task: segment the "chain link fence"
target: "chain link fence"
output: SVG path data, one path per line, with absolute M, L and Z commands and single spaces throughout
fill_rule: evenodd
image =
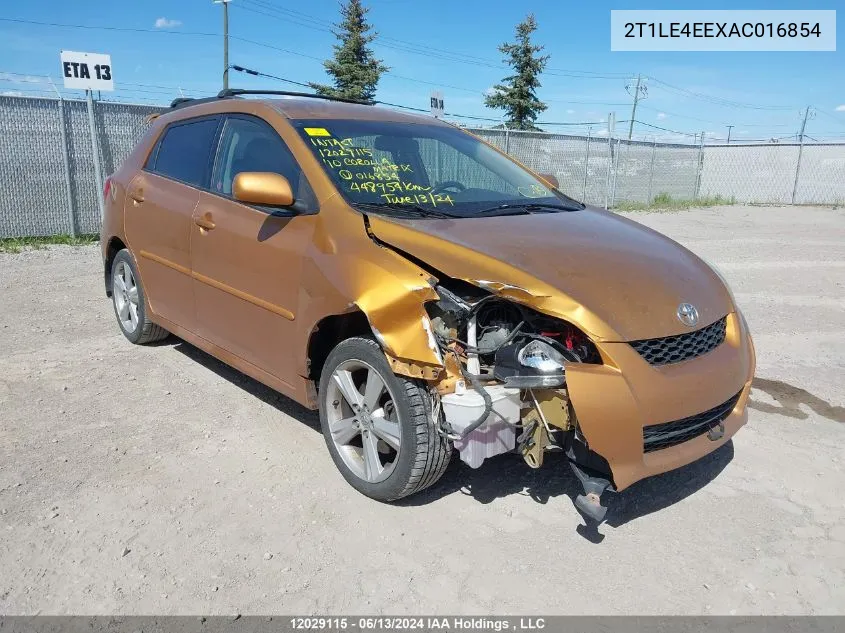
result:
M 845 204 L 845 144 L 801 144 L 795 143 L 703 145 L 634 141 L 596 137 L 482 128 L 467 128 L 472 133 L 504 150 L 531 169 L 556 176 L 563 191 L 588 203 L 611 208 L 623 203 L 649 204 L 659 195 L 679 200 L 687 200 L 719 197 L 741 203 L 808 204 Z
M 34 236 L 90 234 L 99 232 L 101 219 L 97 198 L 102 195 L 101 184 L 96 181 L 86 101 L 7 96 L 0 96 L 0 238 Z M 103 173 L 111 174 L 129 154 L 147 126 L 145 117 L 162 109 L 156 107 L 97 102 L 94 108 L 94 121 Z
M 481 128 L 466 129 L 496 146 L 537 172 L 556 175 L 562 191 L 588 203 L 611 209 L 624 203 L 650 204 L 658 196 L 682 200 L 719 197 L 745 203 L 845 204 L 845 144 L 696 145 L 622 140 L 604 136 L 574 135 Z M 99 197 L 102 187 L 96 180 L 86 101 L 31 97 L 0 96 L 0 238 L 97 233 L 100 227 Z M 162 107 L 94 102 L 94 123 L 103 175 L 113 174 L 147 128 L 146 118 Z M 442 170 L 448 170 L 448 156 L 443 156 Z

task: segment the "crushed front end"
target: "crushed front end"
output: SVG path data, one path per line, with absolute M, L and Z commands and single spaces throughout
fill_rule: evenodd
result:
M 597 521 L 603 520 L 606 510 L 600 499 L 605 490 L 621 491 L 640 479 L 694 462 L 727 442 L 746 421 L 746 403 L 754 370 L 754 349 L 742 315 L 735 311 L 682 335 L 630 342 L 595 340 L 570 322 L 543 314 L 532 307 L 501 294 L 461 280 L 446 279 L 435 285 L 439 300 L 425 303 L 431 326 L 426 328 L 437 346 L 445 369 L 432 389 L 440 432 L 450 437 L 464 462 L 476 469 L 485 459 L 507 452 L 519 453 L 530 468 L 541 468 L 546 452 L 563 451 L 585 490 L 575 501 L 581 513 Z

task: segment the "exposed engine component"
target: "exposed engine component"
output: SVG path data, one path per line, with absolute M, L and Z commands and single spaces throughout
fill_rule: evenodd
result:
M 482 387 L 492 403 L 492 408 L 488 413 L 484 397 L 475 391 L 458 392 L 441 396 L 441 403 L 445 416 L 458 439 L 453 440 L 454 446 L 460 453 L 460 459 L 473 468 L 478 468 L 486 458 L 512 451 L 515 446 L 515 429 L 520 420 L 520 390 L 495 385 Z M 481 416 L 485 416 L 479 426 L 474 424 Z
M 474 294 L 457 294 L 443 285 L 437 285 L 436 290 L 441 297 L 439 301 L 426 304 L 435 333 L 439 336 L 444 347 L 454 343 L 460 347 L 461 353 L 469 352 L 478 354 L 482 366 L 487 366 L 489 370 L 495 365 L 497 352 L 509 344 L 514 345 L 516 355 L 533 339 L 539 342 L 523 354 L 522 358 L 530 357 L 536 360 L 534 367 L 546 356 L 552 359 L 561 358 L 567 362 L 600 363 L 601 359 L 596 348 L 586 336 L 574 326 L 564 321 L 540 313 L 533 309 L 490 294 L 480 294 L 481 290 L 473 286 Z M 477 337 L 472 345 L 467 339 L 467 329 L 474 316 Z M 466 293 L 466 289 L 461 288 L 462 293 Z
M 568 323 L 465 283 L 449 279 L 449 286 L 435 286 L 441 300 L 426 304 L 432 325 L 432 331 L 441 353 L 460 373 L 456 383 L 465 387 L 441 396 L 444 432 L 451 438 L 463 461 L 476 468 L 487 458 L 517 449 L 531 468 L 541 467 L 545 451 L 559 449 L 562 435 L 572 431 L 568 395 L 565 389 L 565 369 L 567 363 L 601 363 L 596 347 L 580 330 Z
M 526 415 L 522 418 L 523 426 L 523 432 L 517 439 L 519 451 L 528 466 L 532 468 L 537 469 L 542 466 L 546 449 L 551 443 L 548 433 L 536 409 L 530 409 Z
M 545 452 L 551 450 L 563 450 L 561 446 L 555 442 L 555 435 L 560 435 L 563 431 L 568 430 L 568 398 L 565 390 L 547 390 L 536 393 L 529 388 L 525 393 L 526 404 L 528 408 L 522 419 L 523 432 L 518 439 L 519 451 L 530 468 L 538 468 L 542 465 Z
M 505 343 L 516 325 L 522 320 L 520 312 L 513 304 L 501 300 L 497 301 L 489 301 L 480 307 L 476 315 L 479 333 L 477 339 L 478 348 L 482 350 L 496 350 Z
M 532 390 L 534 402 L 542 413 L 544 418 L 549 425 L 567 431 L 571 430 L 575 427 L 572 423 L 569 407 L 569 399 L 567 391 L 564 389 L 556 390 Z

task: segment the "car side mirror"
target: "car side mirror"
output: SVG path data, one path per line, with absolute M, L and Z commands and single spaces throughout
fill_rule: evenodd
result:
M 232 190 L 234 199 L 246 203 L 278 207 L 290 207 L 295 201 L 289 181 L 281 175 L 271 172 L 241 172 L 234 177 Z
M 549 174 L 538 174 L 540 178 L 547 182 L 549 184 L 555 189 L 559 189 L 559 182 L 555 175 Z

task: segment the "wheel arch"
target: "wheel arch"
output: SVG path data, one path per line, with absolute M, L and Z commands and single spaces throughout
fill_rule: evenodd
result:
M 326 316 L 316 323 L 310 333 L 308 340 L 306 361 L 308 374 L 308 378 L 318 385 L 323 367 L 327 358 L 336 345 L 349 338 L 357 336 L 375 336 L 365 312 L 356 309 L 346 313 Z
M 108 241 L 105 253 L 104 262 L 104 281 L 106 296 L 111 298 L 112 292 L 112 284 L 111 271 L 115 256 L 122 250 L 127 248 L 124 242 L 117 236 L 113 236 Z

